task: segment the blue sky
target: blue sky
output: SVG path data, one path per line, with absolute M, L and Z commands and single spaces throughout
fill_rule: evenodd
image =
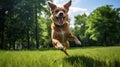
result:
M 88 15 L 91 13 L 89 12 L 91 12 L 98 7 L 105 5 L 109 4 L 107 5 L 113 5 L 113 8 L 120 8 L 120 0 L 72 0 L 72 4 L 70 8 L 69 14 L 71 21 L 70 25 L 73 26 L 74 24 L 74 16 L 85 13 Z M 62 5 L 69 1 L 70 0 L 53 0 L 54 3 L 60 5 Z
M 77 4 L 72 6 L 83 8 L 89 9 L 88 10 L 88 12 L 90 12 L 94 10 L 94 9 L 103 5 L 109 4 L 110 5 L 114 5 L 112 6 L 116 8 L 120 7 L 120 0 L 80 0 L 80 2 L 79 3 L 75 3 Z M 74 2 L 73 3 L 74 5 Z

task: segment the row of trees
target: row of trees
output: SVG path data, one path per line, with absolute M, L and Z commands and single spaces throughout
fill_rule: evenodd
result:
M 95 46 L 100 45 L 106 46 L 111 45 L 120 45 L 120 8 L 112 8 L 112 6 L 110 5 L 107 5 L 99 7 L 96 9 L 88 16 L 85 14 L 76 16 L 75 19 L 76 19 L 75 22 L 75 30 L 73 30 L 75 35 L 77 35 L 83 42 L 84 46 L 87 45 L 97 45 Z
M 41 18 L 43 11 L 45 16 L 46 12 L 49 13 L 47 9 L 46 11 L 46 7 L 43 6 L 46 5 L 46 1 L 49 1 L 47 0 L 1 0 L 0 5 L 0 49 L 15 49 L 16 45 L 18 48 L 18 46 L 22 46 L 24 48 L 29 48 L 27 49 L 34 48 L 39 48 L 40 46 L 40 44 L 48 44 L 50 40 L 50 36 L 47 36 L 51 34 L 47 32 L 51 29 L 48 29 L 50 22 L 48 18 L 42 18 L 42 16 Z
M 50 15 L 49 10 L 46 6 L 46 1 L 49 1 L 47 0 L 8 0 L 1 0 L 0 5 L 0 49 L 14 49 L 25 48 L 29 49 L 43 47 L 47 47 L 52 46 L 51 41 L 50 34 L 51 36 L 51 31 L 50 26 L 51 22 L 49 18 Z M 111 45 L 115 45 L 120 43 L 120 8 L 112 8 L 112 6 L 108 5 L 100 7 L 99 7 L 96 9 L 88 16 L 86 14 L 75 16 L 75 28 L 72 28 L 73 33 L 82 41 L 82 45 L 86 46 L 87 45 L 105 45 L 103 46 Z M 71 46 L 74 46 L 75 43 L 74 42 L 70 42 Z

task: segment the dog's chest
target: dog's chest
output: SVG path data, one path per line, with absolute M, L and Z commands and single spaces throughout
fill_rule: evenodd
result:
M 63 42 L 64 42 L 64 41 L 66 38 L 65 33 L 66 35 L 66 31 L 62 29 L 61 29 L 57 32 L 58 36 L 58 39 Z
M 65 31 L 61 29 L 60 28 L 59 32 L 56 33 L 62 36 L 66 35 L 65 34 Z

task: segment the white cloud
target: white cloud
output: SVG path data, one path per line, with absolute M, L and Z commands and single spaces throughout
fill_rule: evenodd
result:
M 64 3 L 63 4 L 64 0 L 53 0 L 53 3 L 59 5 L 63 5 Z
M 74 20 L 75 22 L 74 16 L 79 15 L 81 15 L 85 13 L 85 14 L 89 15 L 88 10 L 83 8 L 75 7 L 70 7 L 69 13 L 68 13 L 71 20 L 70 25 L 72 27 L 74 27 Z

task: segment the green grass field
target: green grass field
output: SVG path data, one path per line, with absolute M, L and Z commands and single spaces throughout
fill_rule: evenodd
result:
M 8 51 L 0 50 L 0 67 L 120 67 L 120 48 L 119 46 L 116 46 L 112 47 L 95 47 L 79 48 L 73 48 L 68 50 L 68 52 L 70 56 L 67 56 L 62 52 L 58 50 L 52 49 L 33 50 L 29 50 L 15 51 Z

